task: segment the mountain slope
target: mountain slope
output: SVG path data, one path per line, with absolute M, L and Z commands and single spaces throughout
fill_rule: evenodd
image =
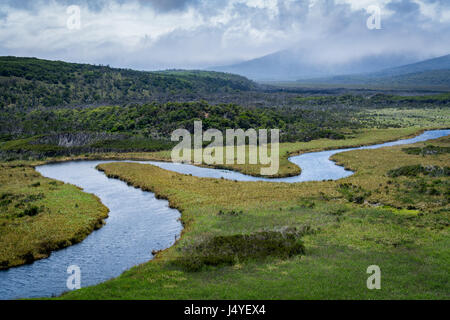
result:
M 450 54 L 447 55 L 410 64 L 401 66 L 383 70 L 376 72 L 371 75 L 373 77 L 378 77 L 395 76 L 422 72 L 426 71 L 441 70 L 450 69 Z
M 444 56 L 422 61 L 417 63 L 382 70 L 377 72 L 353 75 L 344 75 L 312 79 L 300 79 L 297 81 L 301 83 L 320 84 L 349 85 L 366 85 L 383 87 L 390 86 L 417 88 L 419 87 L 423 88 L 450 89 L 450 54 Z
M 256 89 L 256 84 L 242 76 L 208 71 L 189 71 L 177 70 L 154 72 L 147 72 L 124 69 L 116 69 L 105 66 L 99 66 L 43 60 L 34 58 L 0 57 L 0 106 L 31 107 L 41 106 L 48 107 L 52 106 L 85 105 L 155 100 L 171 95 L 197 95 L 221 92 L 246 91 Z
M 414 58 L 403 55 L 390 54 L 370 55 L 348 61 L 340 62 L 318 62 L 309 52 L 295 49 L 280 51 L 263 57 L 232 65 L 215 67 L 209 69 L 217 71 L 235 73 L 256 80 L 292 80 L 313 78 L 320 77 L 326 77 L 343 74 L 352 74 L 372 72 L 378 71 L 382 69 L 402 65 L 416 61 Z

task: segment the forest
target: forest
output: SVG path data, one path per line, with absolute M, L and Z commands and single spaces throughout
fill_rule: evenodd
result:
M 0 57 L 0 106 L 7 107 L 24 108 L 64 106 L 82 106 L 100 104 L 112 104 L 135 101 L 142 101 L 159 98 L 170 95 L 177 95 L 194 96 L 200 93 L 246 91 L 257 88 L 256 84 L 243 77 L 224 73 L 200 71 L 177 71 L 147 72 L 124 69 L 115 69 L 108 66 L 99 66 L 42 60 L 33 58 Z

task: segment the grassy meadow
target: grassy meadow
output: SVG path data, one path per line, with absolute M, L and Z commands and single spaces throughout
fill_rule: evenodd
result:
M 450 158 L 447 152 L 426 155 L 410 153 L 404 145 L 374 150 L 358 150 L 335 155 L 335 160 L 356 172 L 353 176 L 337 181 L 294 183 L 239 182 L 199 178 L 170 172 L 153 166 L 127 163 L 112 163 L 99 166 L 110 177 L 121 179 L 170 201 L 171 206 L 180 210 L 185 228 L 181 238 L 174 246 L 158 254 L 153 261 L 135 267 L 113 280 L 63 295 L 62 299 L 408 299 L 449 299 L 450 285 L 448 279 L 450 260 L 448 167 Z M 381 290 L 368 290 L 366 268 L 371 265 L 379 265 L 382 273 Z M 431 145 L 446 150 L 450 145 L 449 137 L 415 144 L 420 150 Z M 254 252 L 268 251 L 266 255 L 247 254 L 250 245 L 242 239 L 249 240 Z M 193 267 L 189 257 L 194 257 L 202 263 Z M 429 168 L 421 171 L 408 169 L 417 166 Z M 267 239 L 275 246 L 267 247 Z

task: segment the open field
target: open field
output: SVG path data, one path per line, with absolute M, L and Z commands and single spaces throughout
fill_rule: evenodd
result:
M 448 177 L 443 169 L 435 174 L 424 174 L 392 176 L 392 172 L 407 165 L 420 165 L 447 168 L 450 160 L 448 152 L 426 156 L 408 153 L 403 150 L 404 146 L 372 150 L 353 151 L 334 156 L 340 163 L 357 171 L 355 175 L 338 181 L 298 183 L 294 184 L 251 182 L 238 182 L 191 177 L 140 164 L 114 163 L 100 166 L 109 176 L 122 179 L 140 188 L 154 192 L 160 197 L 169 199 L 171 205 L 181 211 L 185 229 L 182 237 L 174 247 L 160 253 L 154 261 L 133 268 L 118 278 L 99 285 L 66 294 L 61 298 L 72 299 L 128 299 L 340 299 L 406 299 L 448 299 L 450 290 L 448 279 L 449 270 L 449 228 Z M 262 232 L 296 233 L 306 250 L 287 258 L 269 254 L 264 258 L 247 257 L 233 258 L 226 263 L 209 263 L 202 266 L 199 271 L 191 271 L 188 265 L 179 262 L 188 254 L 206 259 L 204 251 L 199 250 L 215 243 L 214 239 L 232 239 L 236 235 L 256 235 Z M 374 264 L 380 266 L 382 273 L 382 289 L 371 291 L 366 288 L 367 267 Z M 442 138 L 435 141 L 415 144 L 418 148 L 429 145 L 450 147 L 450 138 Z M 229 253 L 218 250 L 221 258 L 229 258 Z M 237 249 L 243 244 L 236 240 Z

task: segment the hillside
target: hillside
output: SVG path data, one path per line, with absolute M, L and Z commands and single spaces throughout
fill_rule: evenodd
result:
M 317 84 L 352 85 L 363 85 L 379 87 L 430 88 L 441 89 L 441 90 L 450 89 L 450 55 L 444 56 L 398 67 L 385 69 L 377 72 L 360 74 L 353 75 L 353 74 L 304 80 L 300 79 L 297 81 L 300 83 Z
M 210 69 L 217 71 L 235 73 L 256 80 L 288 80 L 307 79 L 321 77 L 328 77 L 337 75 L 365 73 L 378 71 L 387 68 L 402 65 L 416 61 L 414 57 L 410 57 L 403 55 L 390 54 L 372 55 L 364 56 L 358 59 L 352 59 L 347 61 L 322 63 L 315 60 L 315 57 L 310 54 L 307 49 L 291 49 L 273 53 L 262 57 L 232 65 L 215 67 Z
M 95 105 L 109 103 L 121 103 L 141 101 L 154 101 L 170 95 L 189 95 L 198 96 L 209 93 L 245 91 L 256 89 L 256 84 L 241 76 L 223 73 L 204 71 L 191 71 L 175 70 L 155 72 L 148 72 L 111 68 L 107 66 L 99 66 L 43 60 L 34 58 L 0 57 L 0 107 L 9 106 L 23 108 L 35 107 Z
M 372 74 L 373 77 L 380 77 L 395 76 L 409 74 L 418 73 L 428 71 L 450 69 L 450 54 L 447 55 L 422 61 L 416 63 L 410 64 L 388 69 L 383 70 Z

